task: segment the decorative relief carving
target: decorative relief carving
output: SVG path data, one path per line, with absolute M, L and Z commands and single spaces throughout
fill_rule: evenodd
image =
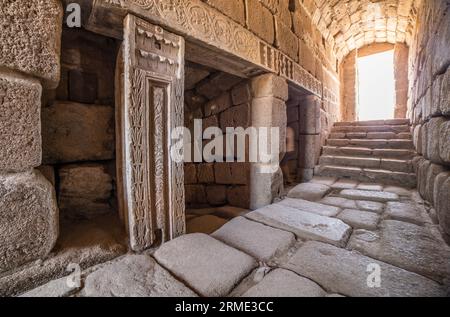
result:
M 125 188 L 122 206 L 126 206 L 130 243 L 133 250 L 140 251 L 150 247 L 157 241 L 162 242 L 184 233 L 185 228 L 184 217 L 184 194 L 183 165 L 172 161 L 169 155 L 171 143 L 169 132 L 174 128 L 183 125 L 184 42 L 182 38 L 130 15 L 126 19 L 125 56 L 129 57 L 125 61 L 125 84 L 120 88 L 125 90 L 124 105 L 121 105 L 123 126 L 119 129 L 122 133 L 120 147 L 124 148 L 123 167 L 123 174 L 122 178 L 127 186 L 118 186 Z

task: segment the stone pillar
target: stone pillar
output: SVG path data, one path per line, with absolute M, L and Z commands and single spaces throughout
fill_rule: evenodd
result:
M 288 98 L 288 85 L 285 79 L 272 74 L 266 74 L 253 78 L 251 83 L 253 100 L 251 110 L 252 126 L 256 128 L 263 127 L 275 127 L 279 128 L 279 142 L 280 146 L 279 153 L 279 160 L 282 160 L 286 152 L 286 139 L 287 119 L 286 102 Z M 272 203 L 274 198 L 278 197 L 281 193 L 283 189 L 283 176 L 279 164 L 275 165 L 258 163 L 252 163 L 250 170 L 250 209 L 256 209 Z
M 357 102 L 357 91 L 356 87 L 357 83 L 357 70 L 356 66 L 357 58 L 356 50 L 354 50 L 344 59 L 341 65 L 340 71 L 341 87 L 341 121 L 348 122 L 352 122 L 357 120 L 356 108 Z
M 41 97 L 43 89 L 53 89 L 57 87 L 60 75 L 60 45 L 63 10 L 60 0 L 14 0 L 0 3 L 0 23 L 3 27 L 0 36 L 1 47 L 0 52 L 0 229 L 0 273 L 37 259 L 45 257 L 52 250 L 58 235 L 58 212 L 54 188 L 36 168 L 41 165 L 42 155 L 41 130 Z
M 406 118 L 407 109 L 408 91 L 408 87 L 409 83 L 408 78 L 408 65 L 409 49 L 407 45 L 403 44 L 396 44 L 394 51 L 394 66 L 395 88 L 396 95 L 395 110 L 395 118 L 401 119 Z
M 320 118 L 321 104 L 321 99 L 314 95 L 310 95 L 301 100 L 299 106 L 300 117 L 299 140 L 299 161 L 298 180 L 301 182 L 309 182 L 313 177 L 314 173 L 314 169 L 320 156 L 321 142 L 321 122 Z

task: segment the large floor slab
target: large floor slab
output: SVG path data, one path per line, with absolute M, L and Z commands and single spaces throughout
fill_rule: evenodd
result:
M 357 200 L 365 200 L 379 202 L 397 201 L 399 200 L 399 196 L 397 194 L 393 193 L 378 191 L 351 190 L 343 190 L 339 195 L 345 198 Z
M 291 245 L 295 242 L 295 237 L 292 233 L 267 226 L 247 219 L 242 217 L 238 217 L 230 221 L 221 228 L 212 234 L 213 237 L 256 258 L 261 261 L 268 261 L 275 256 L 280 255 L 288 250 Z
M 389 202 L 386 207 L 386 210 L 384 216 L 386 219 L 402 221 L 412 223 L 412 224 L 423 225 L 426 221 L 422 215 L 421 209 L 416 205 L 412 202 Z
M 246 215 L 247 218 L 266 224 L 270 226 L 289 231 L 293 233 L 301 239 L 322 241 L 328 243 L 338 246 L 345 246 L 351 231 L 351 227 L 338 219 L 326 217 L 296 209 L 280 205 L 271 205 L 252 212 Z
M 381 217 L 375 213 L 360 210 L 350 209 L 346 209 L 340 213 L 337 217 L 349 225 L 354 229 L 366 229 L 373 230 L 377 228 L 378 223 Z
M 155 252 L 154 256 L 159 263 L 169 270 L 180 279 L 184 281 L 201 295 L 214 297 L 226 296 L 238 282 L 240 282 L 252 269 L 256 267 L 256 262 L 252 257 L 225 244 L 205 234 L 189 234 L 170 241 L 164 244 Z
M 333 217 L 337 215 L 341 210 L 339 207 L 331 206 L 323 204 L 307 201 L 308 200 L 298 199 L 287 198 L 276 204 L 277 205 L 281 205 L 308 212 L 314 213 L 320 215 L 329 217 Z
M 270 272 L 261 282 L 251 288 L 241 296 L 246 297 L 318 297 L 322 297 L 326 296 L 326 292 L 318 285 L 312 281 L 287 270 L 281 269 L 276 269 Z
M 311 241 L 304 244 L 293 256 L 285 266 L 288 269 L 292 270 L 300 275 L 308 278 L 314 281 L 323 287 L 330 293 L 337 293 L 348 296 L 357 297 L 372 297 L 376 296 L 387 297 L 445 296 L 445 292 L 439 284 L 431 280 L 419 275 L 373 259 L 355 252 L 350 251 L 319 242 Z M 367 282 L 377 281 L 371 279 L 370 273 L 378 266 L 381 273 L 380 287 L 369 287 L 378 285 Z
M 433 235 L 428 228 L 398 221 L 388 220 L 382 222 L 379 227 L 379 231 L 374 232 L 362 231 L 357 231 L 353 234 L 349 243 L 349 248 L 360 252 L 368 256 L 422 275 L 442 283 L 444 279 L 450 278 L 450 249 L 443 240 Z
M 159 265 L 150 256 L 144 255 L 128 255 L 118 260 L 108 263 L 87 276 L 82 295 L 90 297 L 192 297 L 197 295 L 194 292 L 177 280 L 168 272 Z
M 326 185 L 314 183 L 304 183 L 298 185 L 291 190 L 288 194 L 288 198 L 295 198 L 307 200 L 312 201 L 317 201 L 323 198 L 327 194 L 331 191 L 330 187 Z

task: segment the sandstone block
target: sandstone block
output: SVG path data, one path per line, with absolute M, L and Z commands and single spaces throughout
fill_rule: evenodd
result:
M 0 272 L 4 272 L 31 261 L 43 258 L 48 255 L 53 248 L 59 233 L 59 223 L 58 210 L 54 188 L 45 178 L 41 173 L 35 170 L 31 172 L 11 174 L 4 174 L 0 175 L 0 238 L 2 242 L 0 246 Z
M 388 202 L 386 208 L 384 216 L 385 219 L 392 220 L 407 222 L 418 225 L 423 225 L 425 221 L 424 220 L 421 214 L 421 211 L 418 206 L 417 206 L 411 202 Z
M 446 121 L 442 116 L 437 118 L 433 118 L 429 121 L 428 125 L 427 144 L 427 151 L 429 159 L 434 163 L 438 164 L 442 164 L 442 161 L 440 157 L 440 139 L 447 136 L 446 140 L 450 139 L 447 135 L 442 136 L 440 132 L 447 132 L 440 129 L 440 128 Z M 445 144 L 445 139 L 444 142 Z
M 158 264 L 150 257 L 146 255 L 126 255 L 118 260 L 109 262 L 87 276 L 83 292 L 85 296 L 92 297 L 197 297 L 195 293 L 173 277 L 172 275 Z
M 283 22 L 278 16 L 275 20 L 276 37 L 275 38 L 275 46 L 278 48 L 296 62 L 298 62 L 299 56 L 299 42 L 298 38 L 290 28 L 290 27 L 285 25 L 284 20 Z
M 190 205 L 198 205 L 205 204 L 207 203 L 206 196 L 205 187 L 202 185 L 185 185 L 185 199 L 187 204 Z
M 346 209 L 341 212 L 337 217 L 349 225 L 354 229 L 367 229 L 369 230 L 376 229 L 379 221 L 380 220 L 380 216 L 374 213 L 360 210 L 350 209 Z
M 197 168 L 196 164 L 189 163 L 185 163 L 187 164 L 184 164 L 184 176 L 185 184 L 196 184 L 197 182 Z
M 214 163 L 215 178 L 216 184 L 233 185 L 247 185 L 249 176 L 249 163 L 241 163 L 237 162 L 231 163 L 224 162 L 222 163 Z
M 448 67 L 446 72 L 442 80 L 440 98 L 440 110 L 443 115 L 450 116 L 450 67 Z
M 82 165 L 67 165 L 60 168 L 59 171 L 60 184 L 59 189 L 59 205 L 61 212 L 64 216 L 72 218 L 74 217 L 91 218 L 97 215 L 111 212 L 112 208 L 109 201 L 112 197 L 112 177 L 107 171 L 106 165 L 98 164 L 84 164 Z
M 249 83 L 245 82 L 243 83 L 238 85 L 233 88 L 231 92 L 232 104 L 237 106 L 246 103 L 250 102 L 251 98 L 251 92 L 250 88 Z
M 282 100 L 287 101 L 289 97 L 287 81 L 283 78 L 272 74 L 266 74 L 253 78 L 251 82 L 251 86 L 252 94 L 254 98 L 270 97 L 274 97 Z
M 42 113 L 43 157 L 44 162 L 49 164 L 58 163 L 68 163 L 82 161 L 109 160 L 114 158 L 115 141 L 114 128 L 114 109 L 107 106 L 89 105 L 67 102 L 58 102 L 50 107 L 44 108 Z
M 213 183 L 215 182 L 214 169 L 214 163 L 202 163 L 197 165 L 197 170 L 198 182 L 207 184 L 208 183 Z
M 224 111 L 230 107 L 231 107 L 232 103 L 230 93 L 227 92 L 212 100 L 205 104 L 205 116 L 208 117 L 212 115 L 217 114 Z
M 450 188 L 450 173 L 446 172 L 448 173 L 443 173 L 439 174 L 436 178 L 435 185 L 435 205 L 439 220 L 440 226 L 444 232 L 448 235 L 450 235 L 450 194 L 449 196 Z
M 395 201 L 399 200 L 399 196 L 397 194 L 385 192 L 374 191 L 352 190 L 343 190 L 339 195 L 345 198 L 359 200 L 365 200 L 378 202 L 382 202 Z
M 251 189 L 250 196 L 250 208 L 255 209 L 263 207 L 272 203 L 274 199 L 280 196 L 283 190 L 284 183 L 283 182 L 283 175 L 281 169 L 270 165 L 252 164 L 250 171 L 250 182 L 251 180 L 250 189 Z M 269 171 L 264 171 L 264 169 L 269 169 Z
M 439 157 L 446 165 L 450 165 L 450 121 L 446 121 L 445 123 L 441 124 L 438 134 L 439 141 L 435 140 L 434 142 L 439 143 Z
M 186 224 L 186 233 L 188 234 L 195 233 L 199 233 L 210 234 L 214 232 L 227 223 L 226 219 L 213 215 L 204 215 L 202 216 L 193 218 L 188 220 Z
M 245 26 L 245 9 L 244 0 L 225 0 L 227 1 L 219 0 L 207 0 L 206 3 L 207 3 L 240 24 Z
M 154 255 L 157 261 L 172 272 L 173 274 L 187 283 L 202 296 L 226 296 L 238 282 L 240 282 L 252 269 L 256 267 L 256 263 L 254 259 L 238 250 L 232 248 L 213 238 L 203 234 L 189 234 L 170 241 L 164 244 L 156 251 Z
M 230 108 L 223 112 L 220 116 L 220 128 L 225 132 L 227 128 L 239 127 L 246 128 L 250 125 L 250 104 L 246 103 L 238 106 L 234 106 Z
M 234 187 L 229 187 L 227 190 L 227 200 L 230 205 L 237 207 L 248 209 L 250 206 L 250 191 L 248 186 L 232 186 Z
M 209 204 L 213 206 L 217 206 L 224 205 L 227 201 L 227 196 L 226 198 L 227 192 L 227 187 L 222 185 L 209 185 L 207 186 L 206 187 L 206 198 Z
M 231 246 L 244 252 L 261 261 L 266 262 L 270 260 L 274 257 L 282 254 L 288 250 L 291 245 L 295 242 L 295 236 L 291 233 L 266 226 L 256 222 L 250 221 L 242 217 L 239 217 L 232 220 L 223 226 L 218 230 L 212 234 L 213 237 Z
M 289 192 L 288 195 L 289 198 L 295 198 L 302 199 L 310 201 L 317 201 L 323 198 L 327 194 L 331 191 L 330 187 L 325 185 L 313 183 L 304 183 L 298 185 Z
M 320 215 L 329 217 L 333 217 L 337 215 L 341 210 L 340 208 L 323 204 L 307 201 L 308 200 L 298 199 L 287 198 L 276 204 L 277 205 L 281 205 L 300 210 L 313 213 Z
M 310 97 L 305 99 L 301 102 L 299 107 L 300 117 L 300 134 L 318 134 L 321 132 L 320 119 L 320 100 L 316 97 Z
M 261 38 L 270 44 L 274 44 L 275 34 L 274 19 L 272 13 L 266 8 L 257 0 L 247 0 L 247 21 L 249 29 Z
M 41 136 L 40 102 L 42 89 L 39 81 L 27 79 L 0 72 L 0 170 L 5 171 L 24 171 L 40 165 L 42 153 Z
M 186 67 L 185 65 L 185 90 L 191 90 L 195 88 L 196 84 L 210 75 L 210 72 L 205 69 L 198 67 L 191 67 L 187 65 Z
M 0 11 L 0 22 L 3 26 L 0 36 L 0 42 L 5 44 L 0 50 L 0 66 L 20 71 L 21 72 L 30 74 L 43 79 L 46 87 L 53 89 L 57 87 L 60 75 L 60 52 L 62 25 L 63 9 L 60 1 L 56 0 L 40 0 L 34 1 L 21 0 L 13 1 L 3 2 Z

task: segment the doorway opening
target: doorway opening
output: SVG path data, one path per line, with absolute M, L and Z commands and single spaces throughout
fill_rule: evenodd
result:
M 357 93 L 358 97 L 357 108 L 357 117 L 359 121 L 394 119 L 395 113 L 395 86 L 394 63 L 394 50 L 390 50 L 384 52 L 358 58 L 357 63 L 358 76 L 357 83 Z

